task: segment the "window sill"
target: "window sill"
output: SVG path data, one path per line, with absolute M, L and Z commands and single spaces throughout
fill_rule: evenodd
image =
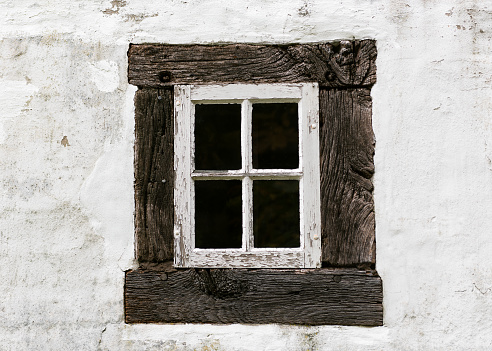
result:
M 125 285 L 125 323 L 229 323 L 262 324 L 273 323 L 284 324 L 381 326 L 383 321 L 382 292 L 382 281 L 375 271 L 361 271 L 354 268 L 325 268 L 317 269 L 182 269 L 172 272 L 162 270 L 140 269 L 126 272 Z

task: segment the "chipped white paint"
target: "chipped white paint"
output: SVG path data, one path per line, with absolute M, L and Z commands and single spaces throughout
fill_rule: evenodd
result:
M 223 101 L 228 100 L 242 100 L 246 99 L 250 100 L 259 99 L 300 99 L 302 95 L 299 85 L 293 84 L 228 84 L 226 85 L 210 85 L 196 86 L 191 93 L 191 99 L 196 103 L 203 103 L 207 101 L 211 101 L 213 102 L 219 100 Z
M 115 0 L 97 1 L 66 0 L 52 1 L 3 1 L 0 5 L 0 123 L 3 129 L 0 147 L 0 267 L 0 350 L 161 350 L 272 351 L 331 350 L 368 351 L 433 350 L 489 350 L 492 346 L 492 238 L 492 171 L 492 113 L 492 40 L 491 1 L 476 0 L 418 1 L 387 0 L 187 1 L 151 2 Z M 133 170 L 133 96 L 136 88 L 126 84 L 127 50 L 130 42 L 193 43 L 219 43 L 230 42 L 267 43 L 315 42 L 353 38 L 375 38 L 378 46 L 377 83 L 372 90 L 376 172 L 374 177 L 376 214 L 377 268 L 384 281 L 384 328 L 367 328 L 328 326 L 314 327 L 265 325 L 127 325 L 123 324 L 123 271 L 133 267 Z M 97 86 L 91 68 L 99 61 L 117 63 L 118 87 L 113 76 L 107 86 L 101 77 Z M 62 147 L 62 136 L 67 137 L 71 146 Z
M 232 91 L 232 93 L 241 94 L 246 97 L 241 106 L 241 160 L 242 168 L 236 173 L 242 173 L 242 187 L 242 249 L 247 252 L 251 252 L 254 247 L 253 222 L 253 179 L 250 174 L 254 170 L 252 166 L 252 113 L 253 105 L 247 97 L 255 91 L 250 91 L 248 95 L 243 89 L 239 88 Z M 257 86 L 258 89 L 268 88 L 264 86 Z M 221 93 L 229 94 L 227 89 Z M 246 84 L 243 88 L 252 88 Z M 196 171 L 196 169 L 194 173 L 201 173 Z M 288 262 L 292 264 L 294 262 Z
M 315 268 L 321 266 L 321 243 L 314 237 L 319 235 L 320 222 L 319 163 L 319 141 L 318 131 L 309 127 L 318 121 L 318 84 L 243 84 L 188 86 L 176 86 L 174 90 L 175 104 L 175 127 L 174 160 L 176 176 L 174 201 L 176 221 L 175 226 L 175 266 L 180 267 L 235 268 Z M 209 180 L 237 179 L 242 181 L 242 247 L 238 249 L 195 249 L 195 233 L 194 216 L 195 212 L 194 191 L 194 179 Z M 269 180 L 276 179 L 299 180 L 300 248 L 254 248 L 253 225 L 253 179 Z M 217 171 L 194 170 L 194 104 L 213 103 L 241 103 L 241 150 L 242 166 L 240 170 Z M 294 102 L 298 104 L 299 142 L 299 167 L 295 169 L 254 169 L 252 158 L 252 106 L 253 102 Z
M 194 179 L 241 179 L 245 176 L 251 178 L 274 179 L 299 179 L 303 176 L 303 172 L 298 170 L 284 169 L 249 169 L 248 171 L 244 170 L 230 170 L 206 171 L 196 170 L 190 175 Z M 244 156 L 244 150 L 243 153 Z
M 300 136 L 300 157 L 303 176 L 300 180 L 300 188 L 301 214 L 302 231 L 304 235 L 301 240 L 301 245 L 304 244 L 304 263 L 305 267 L 310 267 L 321 268 L 321 240 L 317 240 L 321 234 L 320 193 L 320 173 L 319 136 L 318 129 L 311 127 L 319 122 L 319 90 L 317 84 L 306 84 L 302 86 L 302 98 L 299 104 L 299 115 L 303 117 L 300 120 L 299 128 Z
M 175 213 L 174 236 L 174 263 L 176 267 L 185 267 L 189 261 L 189 254 L 193 250 L 194 244 L 192 236 L 187 234 L 192 232 L 193 224 L 193 218 L 189 213 L 193 213 L 194 199 L 194 188 L 193 183 L 190 177 L 192 170 L 192 148 L 194 144 L 192 129 L 192 111 L 193 107 L 190 98 L 190 86 L 175 86 L 174 91 L 174 152 L 175 156 L 174 160 L 175 180 L 174 195 Z

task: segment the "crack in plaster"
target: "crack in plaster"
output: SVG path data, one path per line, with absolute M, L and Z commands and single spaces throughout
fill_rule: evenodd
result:
M 475 283 L 473 283 L 474 289 L 472 290 L 476 290 L 475 289 L 479 291 L 482 295 L 485 295 L 492 291 L 492 288 L 488 288 L 485 290 L 484 291 L 478 287 Z

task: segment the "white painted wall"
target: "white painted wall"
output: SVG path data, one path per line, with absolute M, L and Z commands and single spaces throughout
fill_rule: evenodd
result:
M 470 0 L 187 0 L 150 1 L 122 0 L 0 0 L 0 350 L 479 350 L 492 350 L 492 0 Z M 267 43 L 314 42 L 353 37 L 378 40 L 377 83 L 373 89 L 373 123 L 377 141 L 375 185 L 377 252 L 377 269 L 384 281 L 384 328 L 215 325 L 124 325 L 122 302 L 124 270 L 133 267 L 133 96 L 136 88 L 126 83 L 127 51 L 129 42 L 196 43 L 238 42 Z

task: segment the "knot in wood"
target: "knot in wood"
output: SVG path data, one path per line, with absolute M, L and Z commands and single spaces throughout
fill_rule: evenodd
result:
M 331 82 L 335 80 L 336 79 L 336 75 L 335 73 L 331 71 L 327 71 L 325 74 L 325 79 L 329 82 Z
M 159 78 L 160 82 L 165 83 L 170 82 L 171 80 L 171 72 L 167 71 L 163 71 L 159 73 Z
M 236 298 L 242 295 L 248 291 L 248 286 L 246 282 L 235 279 L 231 279 L 228 275 L 226 270 L 222 270 L 218 269 L 214 270 L 206 269 L 197 269 L 194 278 L 195 283 L 198 288 L 205 293 L 218 299 Z

